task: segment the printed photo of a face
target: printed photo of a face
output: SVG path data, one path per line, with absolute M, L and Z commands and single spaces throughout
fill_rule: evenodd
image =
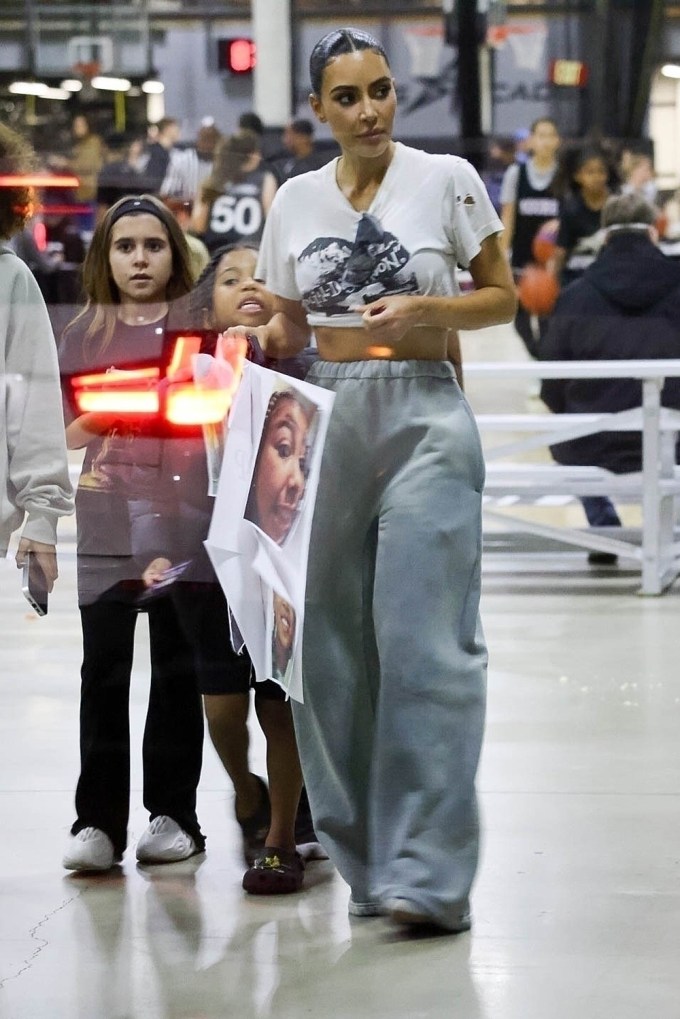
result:
M 284 599 L 273 591 L 272 663 L 273 678 L 279 681 L 284 680 L 292 660 L 296 629 L 296 615 L 292 606 Z
M 268 405 L 250 486 L 244 517 L 253 523 L 279 546 L 283 545 L 290 534 L 302 508 L 307 481 L 309 458 L 315 430 L 317 407 L 292 386 L 284 385 L 273 392 Z

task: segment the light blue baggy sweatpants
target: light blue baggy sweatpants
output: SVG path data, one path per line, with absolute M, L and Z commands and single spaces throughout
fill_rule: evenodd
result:
M 474 419 L 447 361 L 316 362 L 307 380 L 337 393 L 322 463 L 310 548 L 303 646 L 304 704 L 293 707 L 306 784 L 317 832 L 357 903 L 406 897 L 444 926 L 454 927 L 466 907 L 477 864 L 479 837 L 475 781 L 484 723 L 487 654 L 479 620 L 483 456 Z

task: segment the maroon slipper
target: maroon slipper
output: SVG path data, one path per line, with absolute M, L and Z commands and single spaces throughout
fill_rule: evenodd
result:
M 273 895 L 294 893 L 302 888 L 304 877 L 304 862 L 299 854 L 274 847 L 265 847 L 262 853 L 243 876 L 242 887 L 247 893 L 258 895 Z

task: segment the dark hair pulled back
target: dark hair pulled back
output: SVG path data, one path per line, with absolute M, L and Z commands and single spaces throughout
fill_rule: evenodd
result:
M 323 73 L 326 67 L 334 58 L 347 53 L 363 50 L 371 50 L 381 55 L 389 67 L 389 62 L 383 46 L 372 36 L 368 33 L 358 29 L 346 27 L 329 32 L 317 42 L 311 53 L 309 67 L 311 84 L 314 94 L 318 96 L 322 88 Z

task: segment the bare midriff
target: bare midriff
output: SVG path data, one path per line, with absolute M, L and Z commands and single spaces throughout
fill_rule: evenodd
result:
M 417 327 L 410 330 L 396 343 L 388 345 L 373 337 L 368 330 L 361 327 L 333 327 L 322 326 L 313 328 L 320 356 L 324 360 L 340 362 L 377 359 L 394 360 L 445 360 L 447 356 L 447 342 L 448 330 L 429 327 Z

